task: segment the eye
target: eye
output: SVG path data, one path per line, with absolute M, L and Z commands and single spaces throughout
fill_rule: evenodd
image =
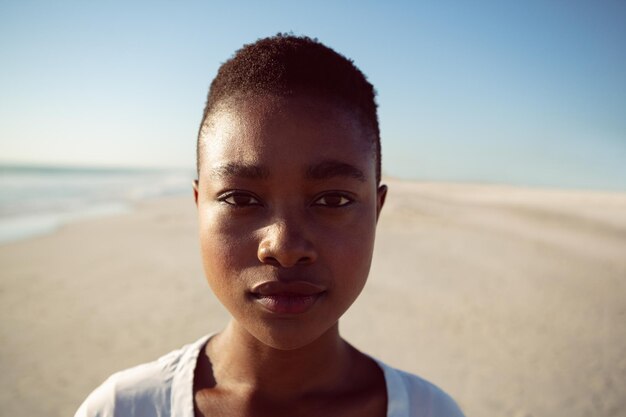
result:
M 322 196 L 315 200 L 314 205 L 328 207 L 341 207 L 346 206 L 350 204 L 354 201 L 351 197 L 344 195 L 346 194 L 334 193 L 330 193 Z
M 225 194 L 218 199 L 219 201 L 235 207 L 242 207 L 255 206 L 260 205 L 260 201 L 255 197 L 249 193 L 239 192 L 233 192 Z

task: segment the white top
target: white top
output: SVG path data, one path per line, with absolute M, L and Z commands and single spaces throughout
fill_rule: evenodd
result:
M 193 388 L 194 373 L 199 352 L 211 336 L 205 336 L 199 340 L 169 353 L 155 361 L 134 367 L 114 374 L 88 396 L 76 413 L 74 417 L 194 417 Z M 395 369 L 375 359 L 383 371 L 386 382 L 388 403 L 387 410 L 387 417 L 463 417 L 463 414 L 453 400 L 439 388 L 417 376 Z

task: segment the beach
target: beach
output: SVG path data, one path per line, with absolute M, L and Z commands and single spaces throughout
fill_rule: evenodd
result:
M 340 322 L 343 335 L 356 347 L 396 367 L 411 371 L 438 385 L 455 398 L 467 416 L 560 417 L 621 416 L 626 408 L 626 326 L 626 193 L 559 190 L 492 185 L 415 182 L 388 179 L 389 195 L 378 226 L 376 247 L 369 282 L 358 300 Z M 153 359 L 225 326 L 228 315 L 208 289 L 201 266 L 195 208 L 190 190 L 188 196 L 161 197 L 137 202 L 132 210 L 68 223 L 52 233 L 0 245 L 0 369 L 0 409 L 5 416 L 71 416 L 86 396 L 113 372 Z

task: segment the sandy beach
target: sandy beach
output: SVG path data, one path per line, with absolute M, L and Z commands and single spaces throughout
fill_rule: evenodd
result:
M 362 295 L 342 320 L 342 334 L 357 347 L 397 367 L 411 371 L 441 386 L 457 400 L 467 416 L 557 417 L 624 416 L 626 406 L 626 193 L 564 191 L 503 186 L 412 182 L 389 180 L 390 194 L 380 222 L 370 280 Z M 146 201 L 127 213 L 73 223 L 52 234 L 0 246 L 0 409 L 4 416 L 71 416 L 87 394 L 115 371 L 150 360 L 224 326 L 228 316 L 210 292 L 203 275 L 198 248 L 195 209 L 191 195 Z

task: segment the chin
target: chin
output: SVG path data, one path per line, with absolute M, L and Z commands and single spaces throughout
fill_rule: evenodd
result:
M 300 323 L 287 323 L 279 324 L 275 323 L 271 327 L 269 326 L 256 329 L 250 332 L 255 338 L 265 345 L 277 350 L 287 351 L 291 351 L 304 348 L 317 342 L 326 336 L 330 336 L 337 328 L 337 323 L 328 327 L 314 329 Z

